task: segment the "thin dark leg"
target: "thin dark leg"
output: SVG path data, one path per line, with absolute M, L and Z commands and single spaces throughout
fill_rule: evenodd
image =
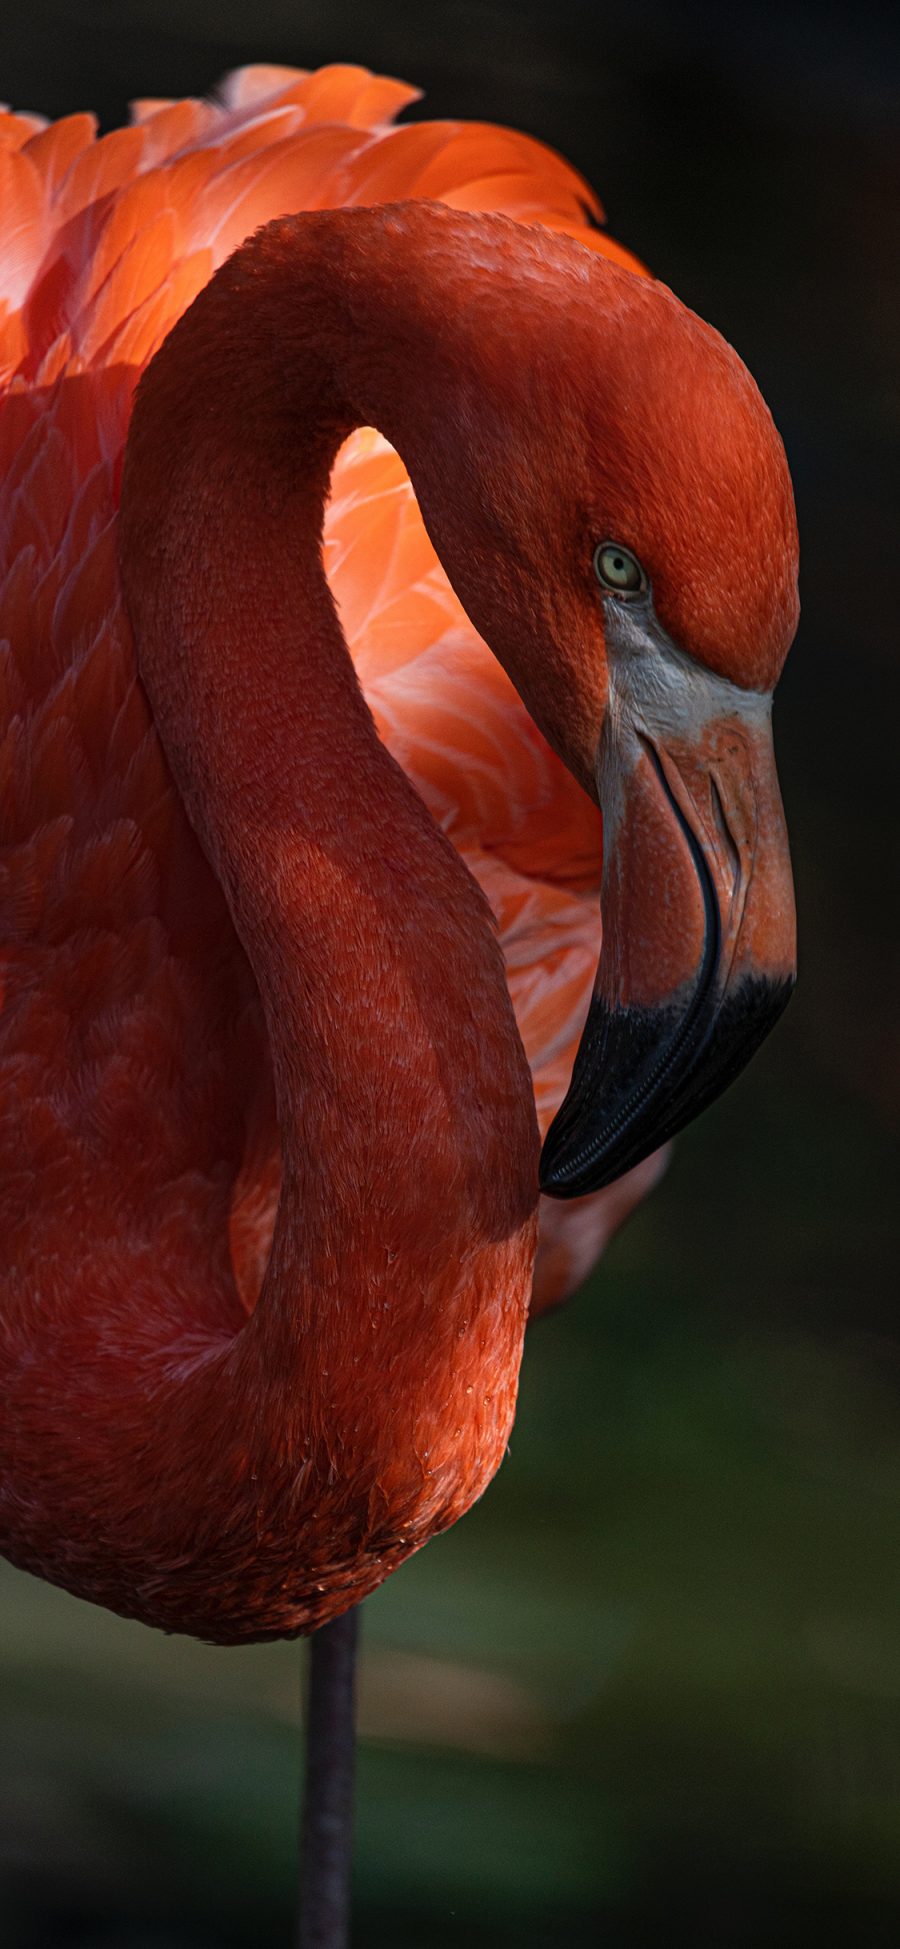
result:
M 347 1949 L 349 1938 L 349 1892 L 352 1840 L 355 1739 L 355 1676 L 359 1610 L 355 1607 L 320 1629 L 310 1641 L 305 1780 L 301 1840 L 301 1896 L 297 1949 Z

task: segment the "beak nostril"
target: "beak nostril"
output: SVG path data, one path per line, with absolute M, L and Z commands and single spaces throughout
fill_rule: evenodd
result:
M 715 773 L 709 773 L 710 795 L 713 823 L 718 833 L 730 868 L 732 885 L 731 896 L 731 915 L 739 904 L 742 890 L 743 872 L 740 851 L 729 824 L 724 801 Z

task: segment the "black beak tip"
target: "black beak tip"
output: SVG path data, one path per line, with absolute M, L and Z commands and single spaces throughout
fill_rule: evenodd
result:
M 565 1201 L 606 1187 L 671 1138 L 718 1096 L 742 1070 L 783 1011 L 794 989 L 795 977 L 746 976 L 722 995 L 708 994 L 703 1008 L 609 1008 L 600 997 L 594 997 L 579 1049 L 568 1094 L 548 1132 L 541 1153 L 539 1180 L 542 1193 Z

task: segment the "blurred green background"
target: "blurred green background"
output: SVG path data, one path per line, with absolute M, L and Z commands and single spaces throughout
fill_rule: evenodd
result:
M 900 1502 L 896 1314 L 897 615 L 900 280 L 900 39 L 874 7 L 634 5 L 388 0 L 375 17 L 356 0 L 33 1 L 0 21 L 0 96 L 50 114 L 91 106 L 114 126 L 131 95 L 201 93 L 241 59 L 358 59 L 424 85 L 423 114 L 483 117 L 525 127 L 566 152 L 600 189 L 613 230 L 740 348 L 773 409 L 794 469 L 804 551 L 804 623 L 779 695 L 776 735 L 798 879 L 802 985 L 785 1021 L 739 1085 L 682 1140 L 663 1186 L 618 1239 L 580 1299 L 531 1334 L 511 1456 L 479 1509 L 402 1570 L 366 1607 L 355 1944 L 410 1947 L 824 1944 L 893 1945 L 900 1939 Z M 286 1645 L 226 1652 L 153 1635 L 5 1569 L 0 1577 L 0 1944 L 18 1949 L 251 1949 L 290 1941 L 299 1769 L 300 1647 Z

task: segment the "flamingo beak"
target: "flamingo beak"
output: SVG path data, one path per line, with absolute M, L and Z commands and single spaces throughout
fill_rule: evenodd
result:
M 567 1096 L 545 1139 L 541 1162 L 542 1191 L 564 1200 L 602 1188 L 646 1157 L 712 1101 L 739 1073 L 781 1013 L 792 991 L 796 973 L 795 911 L 787 835 L 775 767 L 768 700 L 756 698 L 754 709 L 735 708 L 732 690 L 729 710 L 693 731 L 654 730 L 634 722 L 603 735 L 598 770 L 598 791 L 604 817 L 603 944 L 596 985 Z

